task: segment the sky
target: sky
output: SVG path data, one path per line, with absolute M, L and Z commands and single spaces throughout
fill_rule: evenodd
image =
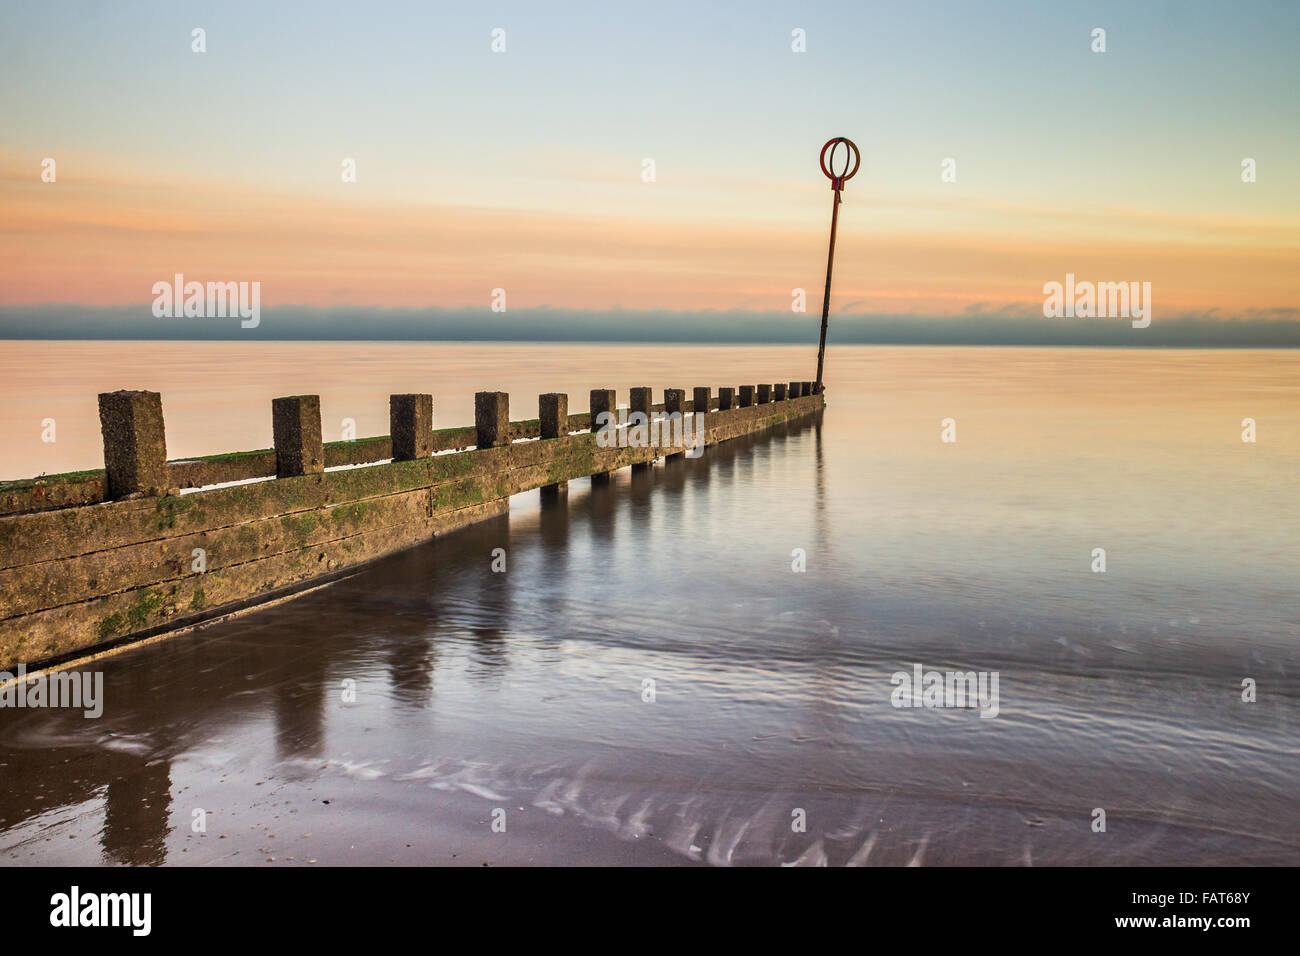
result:
M 585 312 L 633 322 L 638 312 L 790 315 L 794 289 L 805 289 L 809 314 L 819 312 L 832 193 L 816 162 L 823 141 L 847 135 L 862 149 L 862 167 L 843 193 L 835 267 L 834 312 L 863 318 L 1042 317 L 1043 285 L 1072 273 L 1082 280 L 1151 282 L 1155 318 L 1300 320 L 1300 125 L 1295 121 L 1300 3 L 482 3 L 55 2 L 4 7 L 0 22 L 0 331 L 61 306 L 149 322 L 153 283 L 181 274 L 193 281 L 260 281 L 262 308 L 304 320 L 354 309 L 489 311 L 498 288 L 510 309 L 566 317 Z M 206 53 L 192 51 L 194 28 L 206 30 Z M 1256 182 L 1241 182 L 1244 158 L 1255 160 Z M 1106 52 L 1093 52 L 1093 29 L 1105 29 Z M 56 181 L 42 182 L 44 159 L 55 160 Z M 792 51 L 794 30 L 805 31 L 807 52 Z M 954 160 L 955 182 L 941 181 L 943 160 Z M 356 182 L 343 182 L 344 160 L 355 160 Z M 492 52 L 494 29 L 504 30 L 505 52 Z

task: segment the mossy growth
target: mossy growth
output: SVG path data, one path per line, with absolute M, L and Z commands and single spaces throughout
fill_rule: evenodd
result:
M 593 441 L 574 445 L 570 453 L 551 462 L 548 467 L 548 483 L 555 483 L 573 478 L 591 474 L 596 470 L 595 461 L 596 446 Z
M 309 511 L 281 517 L 280 521 L 282 526 L 285 530 L 303 540 L 320 526 L 320 519 L 318 513 L 314 511 Z
M 324 447 L 328 448 L 337 447 L 347 447 L 352 448 L 359 444 L 374 443 L 391 442 L 391 437 L 387 435 L 362 438 L 357 438 L 346 440 L 323 442 Z
M 466 481 L 449 483 L 436 487 L 433 491 L 433 505 L 435 511 L 454 510 L 481 503 L 485 500 L 482 481 L 472 479 Z
M 155 509 L 157 529 L 161 531 L 176 527 L 178 516 L 190 511 L 195 507 L 191 496 L 167 496 L 159 498 Z
M 136 602 L 128 609 L 127 616 L 128 622 L 133 629 L 141 629 L 149 620 L 163 605 L 163 597 L 150 587 L 142 590 Z
M 356 502 L 337 506 L 330 509 L 331 521 L 336 525 L 348 525 L 355 528 L 361 524 L 367 514 L 371 511 L 373 506 L 368 502 Z
M 39 484 L 66 483 L 74 483 L 92 481 L 103 481 L 105 476 L 104 469 L 90 470 L 49 475 L 43 475 L 32 478 L 0 482 L 0 493 L 28 490 Z
M 274 455 L 274 449 L 255 450 L 235 452 L 204 456 L 198 456 L 182 460 L 185 462 L 224 462 L 259 456 Z M 169 462 L 170 465 L 178 462 Z
M 116 612 L 100 620 L 97 628 L 98 634 L 100 640 L 106 640 L 115 636 L 124 630 L 125 624 L 125 620 L 123 616 L 120 612 Z

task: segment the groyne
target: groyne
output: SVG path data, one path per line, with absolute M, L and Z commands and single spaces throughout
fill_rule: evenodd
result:
M 588 412 L 569 415 L 566 393 L 541 394 L 536 419 L 511 421 L 507 393 L 477 392 L 474 426 L 435 430 L 432 394 L 391 395 L 389 435 L 346 442 L 322 443 L 319 396 L 280 397 L 272 402 L 274 448 L 168 462 L 161 396 L 150 391 L 121 391 L 99 395 L 105 469 L 0 484 L 0 670 L 37 666 L 181 628 L 299 591 L 476 521 L 505 513 L 512 495 L 539 488 L 546 494 L 562 494 L 569 480 L 587 477 L 598 484 L 623 467 L 646 467 L 659 458 L 687 454 L 689 443 L 705 447 L 818 412 L 825 402 L 809 381 L 719 388 L 663 389 L 664 402 L 655 404 L 651 387 L 631 388 L 621 442 L 607 420 L 620 418 L 615 389 L 591 389 Z M 642 440 L 635 431 L 639 421 L 665 425 L 648 429 L 660 439 Z M 694 442 L 683 441 L 682 428 L 668 427 L 691 416 Z

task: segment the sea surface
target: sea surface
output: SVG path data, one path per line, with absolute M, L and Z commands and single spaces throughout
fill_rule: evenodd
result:
M 83 670 L 103 673 L 104 712 L 0 708 L 0 861 L 10 865 L 86 863 L 211 865 L 500 864 L 1300 864 L 1300 352 L 830 346 L 823 415 L 594 487 L 578 479 L 559 503 L 521 494 L 504 516 L 390 558 L 300 597 L 90 662 Z M 100 466 L 95 394 L 120 387 L 161 391 L 171 458 L 270 446 L 270 398 L 319 392 L 328 441 L 353 420 L 358 437 L 386 433 L 389 392 L 432 391 L 438 427 L 471 423 L 474 390 L 510 391 L 514 419 L 535 417 L 537 393 L 566 390 L 579 412 L 591 387 L 728 385 L 813 378 L 815 350 L 786 347 L 555 346 L 501 343 L 4 343 L 0 388 L 0 478 Z M 894 675 L 917 668 L 998 675 L 997 716 L 969 707 L 898 707 Z M 1254 420 L 1256 441 L 1243 442 L 1243 419 Z

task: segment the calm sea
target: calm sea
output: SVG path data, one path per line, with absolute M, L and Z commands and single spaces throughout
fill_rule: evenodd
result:
M 830 347 L 824 416 L 594 488 L 580 479 L 560 505 L 519 495 L 509 513 L 295 599 L 92 663 L 104 676 L 104 715 L 0 709 L 0 858 L 9 863 L 334 864 L 365 863 L 1063 864 L 1300 863 L 1300 354 L 1293 352 Z M 270 446 L 270 398 L 319 392 L 327 436 L 385 434 L 389 392 L 433 392 L 438 427 L 471 423 L 474 390 L 509 390 L 515 419 L 535 416 L 538 392 L 567 391 L 579 412 L 591 387 L 730 385 L 812 377 L 812 351 L 785 347 L 548 346 L 515 344 L 83 343 L 7 343 L 0 392 L 0 478 L 99 466 L 95 393 L 122 387 L 161 390 L 171 458 Z M 894 674 L 916 668 L 998 674 L 997 716 L 967 707 L 894 707 Z M 1243 418 L 1254 420 L 1257 441 L 1242 442 Z M 505 572 L 492 571 L 495 548 L 505 549 Z

